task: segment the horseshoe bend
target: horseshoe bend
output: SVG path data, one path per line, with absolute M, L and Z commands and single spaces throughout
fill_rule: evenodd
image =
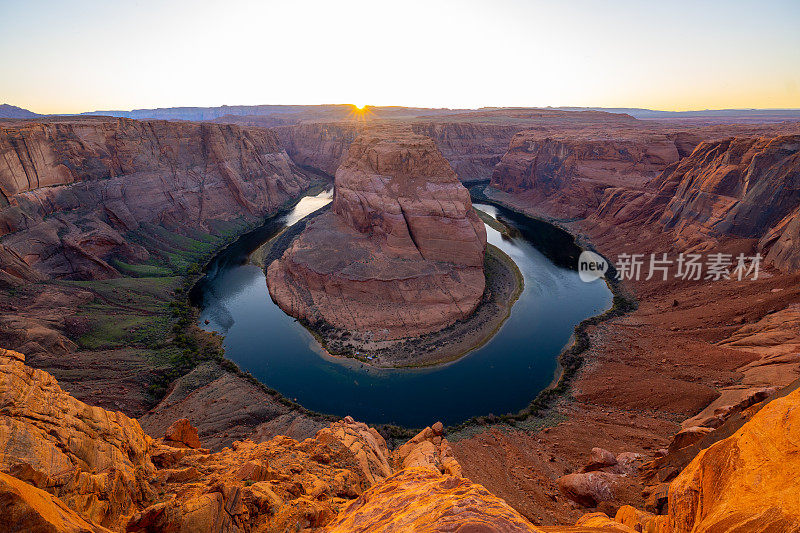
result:
M 3 8 L 0 126 L 0 532 L 451 532 L 632 533 L 800 532 L 800 252 L 800 98 L 796 56 L 800 10 L 789 2 L 670 5 L 619 3 L 360 3 L 110 3 L 100 6 L 79 0 L 65 4 L 11 3 Z

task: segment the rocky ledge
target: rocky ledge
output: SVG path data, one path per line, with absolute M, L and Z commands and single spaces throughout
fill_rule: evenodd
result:
M 408 442 L 391 451 L 378 431 L 348 417 L 318 431 L 314 437 L 299 441 L 281 435 L 262 442 L 247 438 L 215 453 L 205 449 L 189 419 L 178 420 L 156 439 L 145 433 L 135 419 L 83 403 L 65 393 L 50 374 L 26 366 L 24 355 L 0 348 L 0 531 L 42 532 L 174 531 L 185 532 L 282 531 L 379 532 L 402 531 L 497 531 L 518 532 L 605 531 L 628 533 L 635 531 L 676 532 L 746 531 L 757 525 L 764 531 L 796 531 L 798 522 L 797 486 L 792 477 L 798 466 L 798 421 L 800 390 L 791 387 L 754 412 L 743 413 L 747 420 L 737 431 L 700 452 L 660 494 L 665 506 L 659 516 L 623 505 L 613 519 L 601 512 L 583 515 L 573 527 L 538 528 L 500 498 L 465 477 L 439 422 L 426 428 Z M 598 491 L 614 490 L 615 479 L 630 476 L 628 457 L 595 449 L 584 473 L 558 480 L 563 492 L 591 496 Z
M 485 285 L 484 264 L 486 249 L 486 229 L 472 208 L 469 195 L 431 139 L 407 131 L 381 129 L 365 133 L 352 143 L 347 160 L 336 171 L 333 208 L 308 222 L 302 234 L 293 241 L 280 258 L 267 267 L 267 276 L 270 295 L 282 309 L 319 330 L 328 327 L 347 331 L 367 349 L 383 342 L 412 338 L 438 331 L 470 316 L 482 301 Z

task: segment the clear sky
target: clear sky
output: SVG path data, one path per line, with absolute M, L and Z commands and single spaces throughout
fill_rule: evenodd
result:
M 577 106 L 640 107 L 671 110 L 734 108 L 800 108 L 800 1 L 683 1 L 393 0 L 264 1 L 148 0 L 70 1 L 0 0 L 0 101 L 44 113 L 66 113 L 90 110 L 234 104 L 294 104 L 341 103 L 443 107 L 517 106 Z

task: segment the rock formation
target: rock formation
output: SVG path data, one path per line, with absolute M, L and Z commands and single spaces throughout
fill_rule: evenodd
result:
M 672 165 L 649 184 L 645 195 L 618 188 L 607 190 L 599 208 L 589 221 L 602 225 L 641 227 L 646 232 L 667 231 L 674 248 L 683 251 L 699 251 L 706 250 L 759 252 L 768 262 L 785 271 L 796 271 L 800 265 L 800 250 L 797 237 L 800 201 L 800 134 L 767 138 L 751 137 L 701 143 L 691 155 Z
M 744 531 L 756 525 L 763 531 L 800 531 L 800 498 L 793 474 L 800 464 L 800 389 L 773 401 L 764 407 L 735 434 L 700 452 L 684 471 L 670 484 L 668 500 L 670 530 L 677 532 L 696 532 L 717 531 L 721 529 Z
M 484 487 L 464 479 L 437 422 L 391 453 L 382 437 L 373 429 L 347 417 L 301 442 L 281 436 L 259 443 L 244 439 L 214 454 L 202 448 L 189 421 L 179 419 L 167 432 L 167 438 L 154 439 L 143 432 L 136 420 L 79 402 L 62 391 L 50 374 L 27 367 L 22 354 L 0 350 L 0 501 L 3 505 L 0 526 L 7 531 L 283 531 L 291 528 L 334 531 L 448 531 L 452 530 L 541 531 Z M 623 505 L 613 519 L 599 512 L 584 515 L 574 526 L 580 530 L 706 532 L 723 528 L 745 530 L 755 525 L 774 531 L 794 531 L 800 527 L 794 473 L 797 469 L 800 390 L 795 389 L 761 407 L 737 432 L 700 452 L 666 490 L 666 514 L 657 516 Z M 595 448 L 586 467 L 592 474 L 631 473 L 628 454 L 615 454 Z
M 308 186 L 308 178 L 294 166 L 271 131 L 205 123 L 143 122 L 126 119 L 77 119 L 71 118 L 11 123 L 0 126 L 0 274 L 0 281 L 29 280 L 40 276 L 66 278 L 104 278 L 118 276 L 110 258 L 136 263 L 148 260 L 149 251 L 129 238 L 130 232 L 151 230 L 150 224 L 186 234 L 196 230 L 214 234 L 216 226 L 227 221 L 255 220 L 278 209 Z
M 308 123 L 274 128 L 283 147 L 295 163 L 303 167 L 311 168 L 333 176 L 343 161 L 347 158 L 349 146 L 365 128 L 364 124 L 349 122 L 334 122 L 330 123 Z
M 526 126 L 519 124 L 500 124 L 465 122 L 429 122 L 419 121 L 411 125 L 413 131 L 418 134 L 427 136 L 432 138 L 459 178 L 464 184 L 490 179 L 494 168 L 506 151 L 512 136 Z
M 201 447 L 195 430 L 187 420 L 178 420 L 167 432 L 166 438 L 153 439 L 142 431 L 136 420 L 80 402 L 63 392 L 51 375 L 25 366 L 23 354 L 0 349 L 0 505 L 0 527 L 5 531 L 193 531 L 260 531 L 317 530 L 335 521 L 334 531 L 360 523 L 360 517 L 402 523 L 494 525 L 512 531 L 535 531 L 531 524 L 500 499 L 458 475 L 460 469 L 442 435 L 442 424 L 430 426 L 393 454 L 377 431 L 348 417 L 318 432 L 316 436 L 300 442 L 281 436 L 259 443 L 244 439 L 214 454 Z M 349 502 L 355 502 L 340 518 L 336 516 Z
M 507 151 L 492 173 L 491 187 L 515 195 L 536 206 L 545 214 L 556 217 L 585 217 L 599 206 L 604 190 L 611 187 L 639 190 L 665 168 L 689 153 L 699 139 L 686 135 L 673 135 L 634 130 L 612 132 L 598 131 L 557 132 L 533 130 L 522 131 L 513 137 Z
M 474 531 L 531 532 L 536 530 L 528 521 L 504 502 L 490 493 L 484 488 L 465 479 L 451 476 L 442 476 L 425 467 L 413 467 L 402 471 L 364 493 L 342 511 L 328 528 L 329 533 L 340 533 L 406 531 L 425 532 Z
M 432 138 L 436 145 L 462 182 L 467 183 L 472 181 L 489 179 L 495 166 L 506 151 L 510 140 L 514 134 L 526 126 L 519 124 L 499 124 L 464 122 L 437 122 L 432 120 L 411 122 L 410 127 L 414 133 Z M 318 170 L 333 176 L 339 166 L 347 159 L 349 145 L 364 131 L 382 127 L 377 124 L 350 122 L 312 122 L 275 128 L 282 145 L 295 163 L 301 166 Z
M 471 208 L 469 195 L 430 139 L 407 132 L 387 131 L 365 133 L 350 146 L 348 158 L 337 171 L 332 209 L 309 222 L 305 230 L 267 270 L 268 286 L 273 299 L 289 314 L 313 324 L 328 324 L 337 328 L 366 333 L 376 340 L 397 339 L 440 330 L 457 320 L 469 316 L 481 299 L 485 284 L 483 265 L 486 242 L 485 228 Z

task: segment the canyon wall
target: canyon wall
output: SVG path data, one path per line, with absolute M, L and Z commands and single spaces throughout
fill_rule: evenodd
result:
M 511 138 L 525 126 L 516 124 L 493 124 L 462 122 L 414 122 L 411 127 L 415 133 L 431 137 L 463 183 L 490 179 L 493 169 L 506 151 Z
M 640 190 L 664 169 L 690 153 L 699 140 L 690 134 L 666 134 L 623 130 L 614 135 L 605 132 L 579 131 L 568 133 L 554 133 L 549 131 L 527 130 L 514 135 L 507 151 L 493 171 L 491 182 L 493 188 L 516 196 L 528 204 L 534 205 L 550 217 L 585 217 L 599 206 L 605 189 L 612 187 Z
M 439 330 L 473 312 L 481 299 L 485 283 L 483 265 L 486 242 L 485 228 L 472 210 L 469 195 L 431 139 L 403 130 L 385 130 L 363 134 L 350 145 L 347 159 L 336 172 L 333 208 L 309 222 L 305 230 L 267 270 L 269 291 L 274 300 L 289 314 L 312 323 L 325 323 L 342 329 L 368 333 L 375 339 L 396 339 Z
M 519 124 L 499 124 L 460 122 L 413 121 L 407 123 L 414 133 L 432 138 L 437 147 L 463 183 L 489 179 L 495 166 L 504 154 L 513 135 L 525 127 Z M 312 122 L 274 128 L 287 152 L 296 164 L 332 175 L 346 159 L 349 145 L 361 133 L 371 128 L 380 128 L 380 123 L 351 121 L 324 123 Z
M 334 122 L 330 123 L 306 123 L 290 126 L 274 127 L 282 145 L 294 162 L 298 165 L 320 171 L 332 177 L 346 157 L 350 143 L 366 128 L 366 124 L 354 122 Z
M 758 251 L 780 270 L 794 271 L 800 267 L 800 135 L 783 135 L 772 137 L 731 138 L 701 143 L 691 155 L 672 165 L 649 184 L 644 195 L 621 189 L 608 189 L 593 220 L 610 225 L 640 226 L 651 231 L 661 229 L 668 232 L 675 246 L 684 250 L 717 248 L 735 240 L 752 252 Z
M 148 250 L 126 237 L 150 223 L 185 235 L 193 231 L 214 232 L 215 222 L 253 220 L 275 211 L 306 188 L 310 182 L 283 151 L 275 134 L 269 130 L 217 124 L 97 118 L 18 122 L 0 126 L 0 279 L 75 278 L 104 278 L 118 275 L 108 260 L 113 256 L 132 263 L 149 260 Z

